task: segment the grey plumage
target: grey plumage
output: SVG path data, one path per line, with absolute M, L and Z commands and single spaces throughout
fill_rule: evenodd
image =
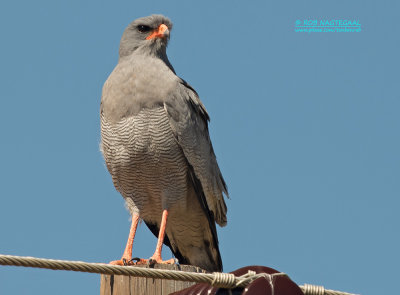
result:
M 192 264 L 210 271 L 222 271 L 222 263 L 219 251 L 215 222 L 222 226 L 226 224 L 226 207 L 223 194 L 227 195 L 227 189 L 216 160 L 208 132 L 208 114 L 194 89 L 183 80 L 177 76 L 166 55 L 167 38 L 146 39 L 149 33 L 148 28 L 154 30 L 161 24 L 165 24 L 170 31 L 172 24 L 169 19 L 160 15 L 154 15 L 133 21 L 125 30 L 121 40 L 119 62 L 105 83 L 103 89 L 100 112 L 101 122 L 101 148 L 115 187 L 123 196 L 132 214 L 138 213 L 155 235 L 159 232 L 162 211 L 166 208 L 169 212 L 164 243 L 169 246 L 174 254 L 182 264 Z

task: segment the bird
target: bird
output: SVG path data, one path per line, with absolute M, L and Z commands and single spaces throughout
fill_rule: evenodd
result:
M 225 226 L 227 222 L 227 207 L 224 199 L 229 197 L 227 187 L 217 162 L 208 129 L 209 115 L 198 94 L 184 79 L 178 77 L 167 56 L 166 50 L 172 27 L 170 19 L 162 15 L 151 15 L 134 20 L 124 30 L 120 43 L 118 63 L 103 85 L 100 107 L 101 151 L 116 190 L 120 192 L 132 217 L 131 225 L 127 243 L 121 259 L 109 263 L 117 265 L 150 264 L 171 264 L 176 263 L 193 265 L 210 272 L 223 270 L 216 225 Z M 137 227 L 140 220 L 144 222 L 150 230 L 158 239 L 154 254 L 148 259 L 132 258 L 132 249 Z M 163 243 L 171 249 L 175 259 L 163 260 L 161 256 Z

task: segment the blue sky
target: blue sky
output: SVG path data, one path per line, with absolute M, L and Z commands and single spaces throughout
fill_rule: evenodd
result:
M 327 288 L 363 294 L 395 294 L 397 290 L 400 241 L 399 230 L 400 183 L 399 46 L 398 1 L 247 1 L 141 1 L 10 1 L 0 3 L 1 54 L 0 59 L 1 106 L 0 111 L 0 201 L 0 253 L 60 259 L 106 262 L 120 258 L 128 235 L 129 217 L 121 197 L 114 188 L 99 151 L 99 107 L 102 85 L 116 64 L 120 37 L 126 25 L 136 18 L 159 12 L 171 18 L 174 23 L 168 54 L 175 70 L 197 90 L 211 117 L 210 131 L 220 166 L 229 187 L 230 195 L 227 227 L 218 229 L 225 272 L 247 265 L 265 265 L 287 273 L 298 284 L 309 283 L 323 285 Z M 0 266 L 0 294 L 99 294 L 99 275 Z M 362 33 L 294 33 L 295 21 L 305 19 L 358 19 L 362 27 Z M 134 255 L 147 258 L 153 254 L 156 241 L 145 225 L 141 225 L 134 244 Z M 164 259 L 172 255 L 164 250 Z

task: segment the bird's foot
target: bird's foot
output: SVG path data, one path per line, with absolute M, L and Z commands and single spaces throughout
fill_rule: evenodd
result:
M 111 261 L 109 264 L 113 265 L 126 266 L 135 265 L 134 259 L 121 258 L 120 260 Z
M 163 260 L 162 260 L 161 256 L 155 255 L 154 255 L 150 258 L 149 259 L 149 263 L 150 265 L 159 264 L 174 264 L 176 263 L 175 259 Z
M 150 266 L 157 264 L 176 264 L 176 260 L 174 259 L 165 260 L 165 261 L 160 257 L 156 256 L 152 256 L 152 257 L 148 259 L 134 258 L 131 260 L 136 260 L 135 265 L 152 265 Z
M 138 265 L 150 265 L 150 259 L 147 259 L 137 258 L 137 261 L 133 264 Z

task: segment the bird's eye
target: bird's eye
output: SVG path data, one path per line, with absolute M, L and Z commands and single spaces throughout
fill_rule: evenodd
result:
M 144 25 L 138 25 L 138 26 L 137 28 L 139 32 L 144 33 L 148 32 L 152 29 L 148 26 Z

